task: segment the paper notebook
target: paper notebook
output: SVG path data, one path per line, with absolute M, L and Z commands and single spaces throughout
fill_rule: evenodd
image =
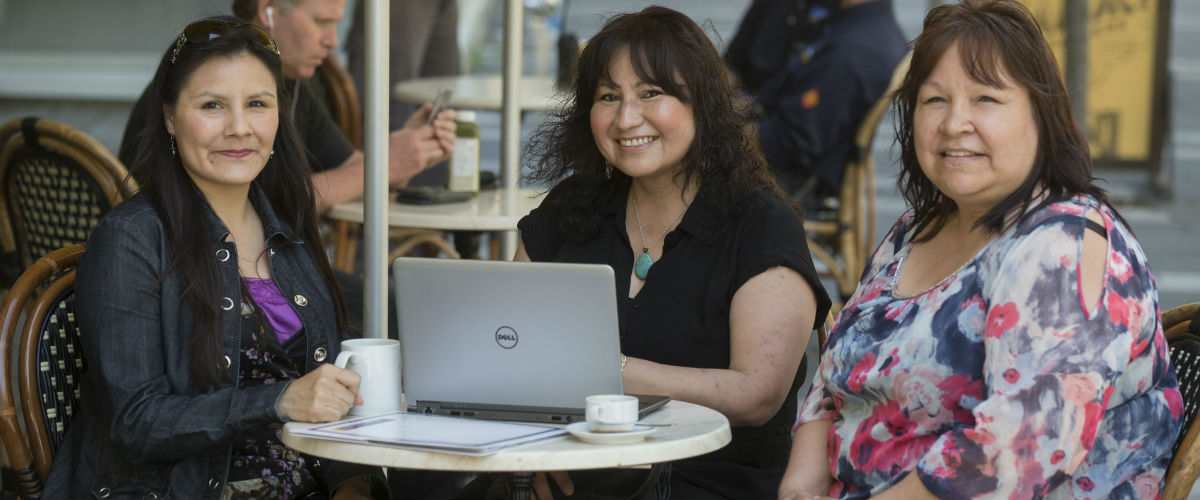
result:
M 421 414 L 396 412 L 382 415 L 353 418 L 295 430 L 293 434 L 302 436 L 356 443 L 362 443 L 468 455 L 488 455 L 506 448 L 559 436 L 566 433 L 563 429 L 529 424 L 460 418 Z

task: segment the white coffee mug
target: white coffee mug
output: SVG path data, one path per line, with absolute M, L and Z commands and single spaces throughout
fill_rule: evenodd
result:
M 638 418 L 638 399 L 634 396 L 615 394 L 607 395 L 594 395 L 586 397 L 586 420 L 591 431 L 596 432 L 623 432 L 632 430 Z
M 401 356 L 399 340 L 365 338 L 341 341 L 341 351 L 334 362 L 336 366 L 354 371 L 360 375 L 359 393 L 363 400 L 363 406 L 352 406 L 349 413 L 358 416 L 379 414 L 398 411 L 402 408 L 401 381 Z

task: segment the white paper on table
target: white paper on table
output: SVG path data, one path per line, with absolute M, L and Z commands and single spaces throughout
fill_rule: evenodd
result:
M 382 415 L 353 418 L 292 431 L 295 435 L 350 442 L 375 444 L 470 455 L 484 455 L 493 453 L 502 449 L 565 434 L 565 429 L 520 423 L 472 419 L 457 417 L 397 412 Z

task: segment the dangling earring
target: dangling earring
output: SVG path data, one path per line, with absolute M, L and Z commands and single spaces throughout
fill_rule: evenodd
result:
M 274 148 L 273 150 L 272 148 L 269 153 L 268 161 L 270 161 L 272 159 L 275 152 Z
M 605 163 L 605 178 L 610 180 L 612 176 L 613 166 L 611 163 L 606 160 Z
M 172 157 L 176 157 L 177 155 L 175 140 L 175 139 L 174 135 L 170 135 L 170 145 Z

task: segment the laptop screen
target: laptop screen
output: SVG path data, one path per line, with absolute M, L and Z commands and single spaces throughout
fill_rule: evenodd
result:
M 606 265 L 436 259 L 400 257 L 393 261 L 398 325 L 402 354 L 402 384 L 410 409 L 418 401 L 495 406 L 544 407 L 554 409 L 582 409 L 586 395 L 622 393 L 615 282 L 612 269 Z

